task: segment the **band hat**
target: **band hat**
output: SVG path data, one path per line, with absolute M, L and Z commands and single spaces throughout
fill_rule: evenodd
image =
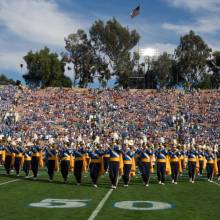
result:
M 16 141 L 19 143 L 23 142 L 22 141 L 20 137 L 19 138 L 18 137 Z
M 161 137 L 160 139 L 160 143 L 165 143 L 165 141 L 164 137 Z
M 133 146 L 134 145 L 134 141 L 133 140 L 129 140 L 128 143 L 129 146 Z
M 12 141 L 11 144 L 12 146 L 16 146 L 16 142 L 14 141 Z

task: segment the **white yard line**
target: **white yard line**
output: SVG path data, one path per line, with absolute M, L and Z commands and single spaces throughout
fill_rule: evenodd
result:
M 1 183 L 0 182 L 0 186 L 3 185 L 4 185 L 15 182 L 22 180 L 26 180 L 24 179 L 16 179 L 14 180 L 9 181 Z M 28 179 L 34 177 L 32 176 L 27 177 L 29 178 L 25 178 Z
M 220 186 L 220 184 L 219 183 L 212 181 L 214 182 L 210 182 L 218 186 Z
M 89 220 L 94 220 L 95 218 L 103 207 L 105 203 L 110 196 L 113 190 L 114 189 L 110 189 L 105 196 L 100 202 L 96 208 L 93 212 L 88 219 Z
M 14 182 L 20 181 L 22 179 L 17 179 L 9 181 L 1 183 L 0 182 L 0 186 L 3 185 L 4 185 Z

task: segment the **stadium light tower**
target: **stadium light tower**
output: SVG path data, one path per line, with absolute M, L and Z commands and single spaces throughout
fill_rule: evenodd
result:
M 140 57 L 141 55 L 144 59 L 144 63 L 147 64 L 148 70 L 149 72 L 150 66 L 150 61 L 154 59 L 160 55 L 158 54 L 160 54 L 158 49 L 154 48 L 151 48 L 150 47 L 146 48 L 140 49 Z

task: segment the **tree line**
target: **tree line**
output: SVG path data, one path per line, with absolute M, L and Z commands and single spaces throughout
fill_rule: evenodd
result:
M 139 62 L 140 58 L 138 53 L 134 51 L 141 37 L 136 30 L 131 30 L 127 27 L 124 27 L 114 18 L 105 22 L 99 20 L 94 22 L 90 28 L 88 33 L 81 29 L 65 38 L 65 51 L 59 55 L 57 53 L 53 53 L 46 47 L 37 52 L 29 51 L 24 57 L 27 67 L 27 72 L 22 76 L 28 86 L 34 88 L 39 87 L 44 88 L 49 86 L 60 87 L 66 87 L 77 86 L 83 88 L 87 87 L 97 79 L 102 87 L 106 87 L 109 80 L 115 78 L 115 87 L 132 88 L 142 88 L 151 89 L 162 88 L 187 87 L 207 89 L 214 89 L 220 87 L 220 51 L 213 51 L 198 34 L 192 31 L 181 37 L 178 45 L 173 54 L 164 53 L 153 59 L 148 58 L 145 62 Z M 64 74 L 66 68 L 72 72 L 73 78 L 72 80 Z

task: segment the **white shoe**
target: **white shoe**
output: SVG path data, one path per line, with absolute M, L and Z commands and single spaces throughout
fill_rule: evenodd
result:
M 25 179 L 29 178 L 29 176 L 25 176 Z
M 145 184 L 146 187 L 149 187 L 149 184 Z
M 160 180 L 159 183 L 160 184 L 162 184 Z
M 165 185 L 165 183 L 161 183 L 161 185 Z
M 95 189 L 96 188 L 99 187 L 95 184 L 93 185 Z
M 213 183 L 213 180 L 210 180 L 211 183 Z
M 116 186 L 114 186 L 111 188 L 116 189 Z
M 125 184 L 124 187 L 128 187 L 129 186 Z
M 177 182 L 174 182 L 174 184 L 177 184 Z
M 194 181 L 191 182 L 194 183 Z
M 172 180 L 172 184 L 174 184 L 174 180 Z
M 210 179 L 208 179 L 208 182 L 210 182 Z

